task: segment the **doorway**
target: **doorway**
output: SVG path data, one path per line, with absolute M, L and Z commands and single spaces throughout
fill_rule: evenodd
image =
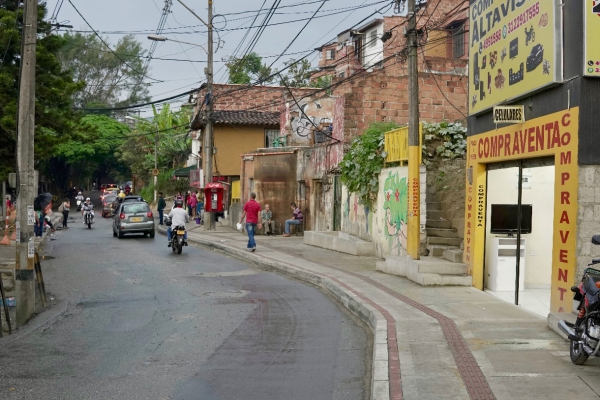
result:
M 516 304 L 545 318 L 550 311 L 551 297 L 554 214 L 555 172 L 554 157 L 539 158 L 491 164 L 487 164 L 487 179 L 485 259 L 484 283 L 486 292 L 506 301 Z M 521 217 L 521 225 L 517 225 L 519 213 Z

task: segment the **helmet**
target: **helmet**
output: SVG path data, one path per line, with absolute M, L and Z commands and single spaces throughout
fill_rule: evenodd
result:
M 90 200 L 89 196 L 87 199 L 86 197 L 86 201 L 90 201 Z
M 82 192 L 80 191 L 79 190 L 78 195 L 82 195 Z
M 125 193 L 123 191 L 123 190 L 120 190 L 119 194 Z
M 178 199 L 174 202 L 175 207 L 177 207 L 181 208 L 183 205 L 183 201 Z

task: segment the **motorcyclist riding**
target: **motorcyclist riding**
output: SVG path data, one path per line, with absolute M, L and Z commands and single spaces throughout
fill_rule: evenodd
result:
M 168 215 L 172 222 L 171 226 L 168 227 L 167 231 L 168 247 L 171 247 L 172 233 L 172 227 L 181 226 L 185 226 L 186 223 L 189 222 L 189 216 L 187 212 L 183 208 L 183 200 L 175 200 L 174 207 Z M 188 246 L 187 245 L 187 229 L 184 235 L 184 245 Z
M 87 211 L 89 211 L 91 215 L 92 219 L 91 222 L 94 223 L 94 212 L 93 207 L 94 207 L 89 197 L 87 197 L 85 202 L 82 206 L 82 215 Z M 85 219 L 83 223 L 84 225 L 86 224 Z
M 79 211 L 81 208 L 82 204 L 84 200 L 84 198 L 81 191 L 80 190 L 77 194 L 77 195 L 75 198 L 77 205 L 77 210 Z

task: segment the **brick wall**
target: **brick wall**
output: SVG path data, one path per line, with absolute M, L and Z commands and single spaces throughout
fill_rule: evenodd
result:
M 289 94 L 287 88 L 282 86 L 255 86 L 224 84 L 214 84 L 214 110 L 237 110 L 274 111 L 281 111 L 283 104 L 283 96 Z M 313 92 L 318 89 L 308 88 L 292 88 L 292 92 L 296 98 L 300 98 Z M 199 103 L 201 103 L 205 96 L 207 90 L 203 89 L 198 92 Z

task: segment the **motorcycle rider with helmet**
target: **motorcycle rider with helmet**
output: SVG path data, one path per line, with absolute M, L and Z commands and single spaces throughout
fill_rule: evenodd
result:
M 80 211 L 81 208 L 84 200 L 84 198 L 81 191 L 80 190 L 75 198 L 75 199 L 77 203 L 77 211 Z
M 91 223 L 94 223 L 94 212 L 93 208 L 94 208 L 93 204 L 91 203 L 91 199 L 88 197 L 85 202 L 82 206 L 82 214 L 83 216 L 85 212 L 88 211 L 91 213 L 91 217 L 92 217 Z M 85 219 L 84 220 L 83 224 L 85 225 L 86 224 Z
M 173 208 L 167 217 L 171 220 L 171 226 L 168 227 L 167 231 L 168 247 L 171 247 L 172 233 L 172 227 L 181 226 L 185 226 L 186 223 L 189 222 L 189 216 L 187 212 L 183 208 L 183 201 L 178 199 L 179 200 L 175 200 Z M 184 235 L 184 245 L 187 246 L 187 229 Z

